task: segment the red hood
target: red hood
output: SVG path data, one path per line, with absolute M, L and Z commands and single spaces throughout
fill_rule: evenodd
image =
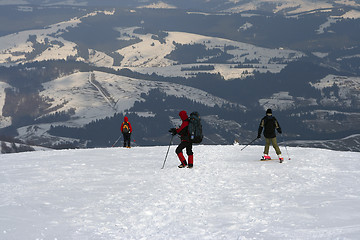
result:
M 124 117 L 124 122 L 128 122 L 128 117 Z
M 182 121 L 183 119 L 183 121 L 187 119 L 188 119 L 188 115 L 187 115 L 186 111 L 181 111 L 179 114 L 179 115 Z

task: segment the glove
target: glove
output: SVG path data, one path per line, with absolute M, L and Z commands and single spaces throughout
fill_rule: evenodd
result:
M 279 134 L 282 134 L 282 132 L 281 128 L 278 128 L 277 130 Z
M 176 135 L 177 133 L 176 128 L 172 128 L 168 131 L 173 135 Z

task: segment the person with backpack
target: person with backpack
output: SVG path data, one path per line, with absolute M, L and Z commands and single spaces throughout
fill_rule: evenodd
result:
M 130 147 L 130 141 L 131 137 L 132 129 L 130 122 L 128 121 L 128 117 L 125 116 L 124 119 L 124 121 L 121 126 L 121 131 L 123 135 L 123 142 L 124 140 L 123 147 L 131 148 Z
M 175 151 L 181 163 L 178 167 L 181 168 L 186 168 L 184 167 L 192 168 L 193 166 L 193 159 L 192 142 L 190 138 L 189 129 L 188 131 L 189 123 L 190 121 L 186 112 L 187 111 L 180 111 L 179 113 L 180 119 L 181 117 L 182 122 L 181 126 L 178 128 L 172 128 L 168 131 L 170 132 L 174 135 L 179 134 L 180 136 L 181 142 L 178 146 Z M 186 149 L 186 152 L 188 156 L 188 164 L 183 154 L 183 149 Z
M 267 109 L 266 114 L 266 116 L 262 118 L 258 129 L 258 134 L 257 138 L 261 138 L 261 137 L 262 130 L 265 138 L 265 142 L 264 155 L 262 158 L 264 160 L 272 159 L 271 158 L 268 154 L 269 154 L 269 150 L 270 144 L 272 144 L 281 163 L 283 162 L 283 157 L 282 157 L 280 149 L 277 143 L 276 135 L 275 130 L 281 135 L 282 131 L 278 121 L 277 120 L 272 114 L 272 110 L 271 109 Z

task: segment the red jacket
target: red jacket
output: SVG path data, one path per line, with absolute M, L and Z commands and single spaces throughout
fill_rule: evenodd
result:
M 179 114 L 180 117 L 182 121 L 182 123 L 180 127 L 176 129 L 177 133 L 181 136 L 181 140 L 184 141 L 189 141 L 190 139 L 189 133 L 188 130 L 189 121 L 188 120 L 188 116 L 186 112 L 187 111 L 181 111 Z
M 123 129 L 124 123 L 127 123 L 129 127 L 129 131 L 130 129 L 129 133 L 133 132 L 132 131 L 132 128 L 130 122 L 128 122 L 128 117 L 124 117 L 124 121 L 121 126 L 121 132 L 123 132 Z

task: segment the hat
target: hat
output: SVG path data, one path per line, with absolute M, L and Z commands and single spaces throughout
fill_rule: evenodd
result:
M 266 114 L 272 114 L 272 110 L 270 108 L 266 110 Z
M 184 111 L 180 111 L 179 114 L 180 117 L 183 121 L 187 119 L 188 117 L 187 113 L 185 112 L 187 111 L 182 110 Z

